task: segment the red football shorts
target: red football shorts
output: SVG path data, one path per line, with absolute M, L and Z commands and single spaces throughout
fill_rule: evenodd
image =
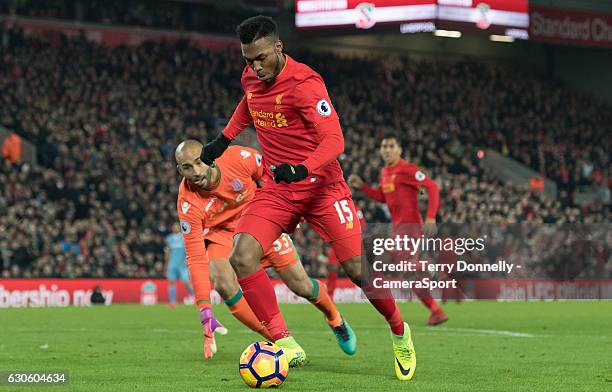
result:
M 262 257 L 261 264 L 263 268 L 272 267 L 277 271 L 290 267 L 300 261 L 298 254 L 296 252 L 290 237 L 284 233 L 276 239 Z M 228 260 L 231 253 L 233 242 L 233 232 L 224 230 L 213 230 L 205 236 L 206 247 L 209 260 Z
M 267 249 L 283 232 L 292 233 L 302 218 L 308 222 L 324 241 L 330 243 L 338 259 L 342 262 L 362 254 L 362 243 L 360 223 L 352 199 L 350 190 L 343 180 L 314 190 L 310 192 L 294 192 L 277 188 L 272 189 L 266 188 L 257 190 L 254 198 L 246 208 L 238 224 L 236 233 L 248 233 L 258 240 L 263 249 Z

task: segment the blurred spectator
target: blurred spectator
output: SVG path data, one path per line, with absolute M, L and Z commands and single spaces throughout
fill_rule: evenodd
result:
M 22 151 L 21 144 L 21 139 L 16 133 L 12 132 L 8 137 L 6 137 L 2 145 L 2 158 L 14 164 L 20 160 Z
M 100 287 L 99 285 L 94 287 L 90 300 L 91 304 L 103 304 L 105 303 L 105 299 L 102 292 L 101 285 Z
M 230 7 L 220 2 L 210 2 L 202 3 L 186 1 L 113 0 L 4 0 L 0 2 L 0 13 L 30 17 L 64 19 L 86 22 L 170 29 L 185 31 L 196 31 L 233 34 L 237 25 L 245 18 L 252 16 L 252 12 L 245 10 L 241 7 Z

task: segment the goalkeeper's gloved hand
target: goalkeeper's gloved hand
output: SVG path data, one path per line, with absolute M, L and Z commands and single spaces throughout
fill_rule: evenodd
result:
M 219 133 L 219 135 L 211 142 L 206 144 L 202 150 L 200 156 L 201 161 L 210 167 L 213 164 L 214 160 L 221 156 L 230 144 L 232 142 L 224 136 L 223 133 Z
M 303 165 L 299 164 L 294 166 L 286 163 L 283 163 L 279 165 L 271 168 L 274 174 L 274 179 L 276 183 L 284 182 L 288 184 L 304 180 L 308 176 L 308 172 L 307 168 Z

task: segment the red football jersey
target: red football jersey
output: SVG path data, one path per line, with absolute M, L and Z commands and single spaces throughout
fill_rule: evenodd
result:
M 257 187 L 256 180 L 260 179 L 262 172 L 262 162 L 258 151 L 250 148 L 239 146 L 232 146 L 215 162 L 221 170 L 221 176 L 215 190 L 207 191 L 192 185 L 184 177 L 180 184 L 177 201 L 177 211 L 184 240 L 188 262 L 208 257 L 206 252 L 205 241 L 209 235 L 216 235 L 214 231 L 222 231 L 233 233 L 240 217 L 245 208 L 253 198 Z
M 294 191 L 305 190 L 343 180 L 343 174 L 336 157 L 344 151 L 344 141 L 338 116 L 332 104 L 321 76 L 306 65 L 298 62 L 285 54 L 286 60 L 284 67 L 274 81 L 269 83 L 258 80 L 256 74 L 250 67 L 246 66 L 241 79 L 244 95 L 223 133 L 231 141 L 250 124 L 254 124 L 264 160 L 264 186 L 288 188 Z M 269 166 L 283 163 L 302 164 L 307 167 L 309 175 L 305 180 L 290 184 L 276 184 L 272 181 L 265 181 L 273 177 Z
M 416 165 L 401 160 L 393 166 L 384 167 L 381 172 L 380 186 L 376 188 L 372 188 L 365 184 L 361 189 L 368 197 L 380 202 L 386 203 L 390 211 L 393 224 L 406 223 L 423 223 L 418 203 L 418 192 L 420 187 L 426 188 L 428 195 L 428 206 L 426 216 L 429 219 L 434 219 L 437 213 L 439 201 L 439 189 L 436 183 L 425 175 Z

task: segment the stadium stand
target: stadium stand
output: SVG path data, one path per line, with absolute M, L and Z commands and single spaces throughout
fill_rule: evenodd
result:
M 179 180 L 173 161 L 174 146 L 187 136 L 204 140 L 215 135 L 231 113 L 240 96 L 239 76 L 244 63 L 237 50 L 211 51 L 192 48 L 181 42 L 174 44 L 147 42 L 140 46 L 109 48 L 86 41 L 83 37 L 28 37 L 17 29 L 0 29 L 0 124 L 37 145 L 38 164 L 2 162 L 0 174 L 0 256 L 3 277 L 163 277 L 163 239 L 175 217 L 175 198 Z M 302 51 L 290 53 L 323 74 L 343 125 L 346 141 L 345 153 L 340 159 L 346 174 L 359 173 L 369 182 L 375 183 L 382 163 L 377 153 L 377 140 L 386 130 L 403 134 L 406 158 L 420 165 L 441 187 L 440 221 L 459 223 L 482 222 L 539 222 L 555 225 L 609 222 L 610 208 L 601 204 L 575 205 L 572 195 L 577 185 L 598 184 L 611 188 L 609 142 L 612 120 L 610 107 L 573 91 L 562 84 L 513 67 L 470 60 L 451 62 L 375 56 L 352 58 Z M 561 191 L 556 201 L 529 190 L 529 183 L 517 188 L 491 177 L 474 152 L 487 146 L 518 160 L 556 181 Z M 306 226 L 296 233 L 295 241 L 308 272 L 318 277 L 326 274 L 326 248 Z M 384 208 L 356 195 L 369 223 L 389 221 Z M 569 274 L 546 266 L 548 275 Z

